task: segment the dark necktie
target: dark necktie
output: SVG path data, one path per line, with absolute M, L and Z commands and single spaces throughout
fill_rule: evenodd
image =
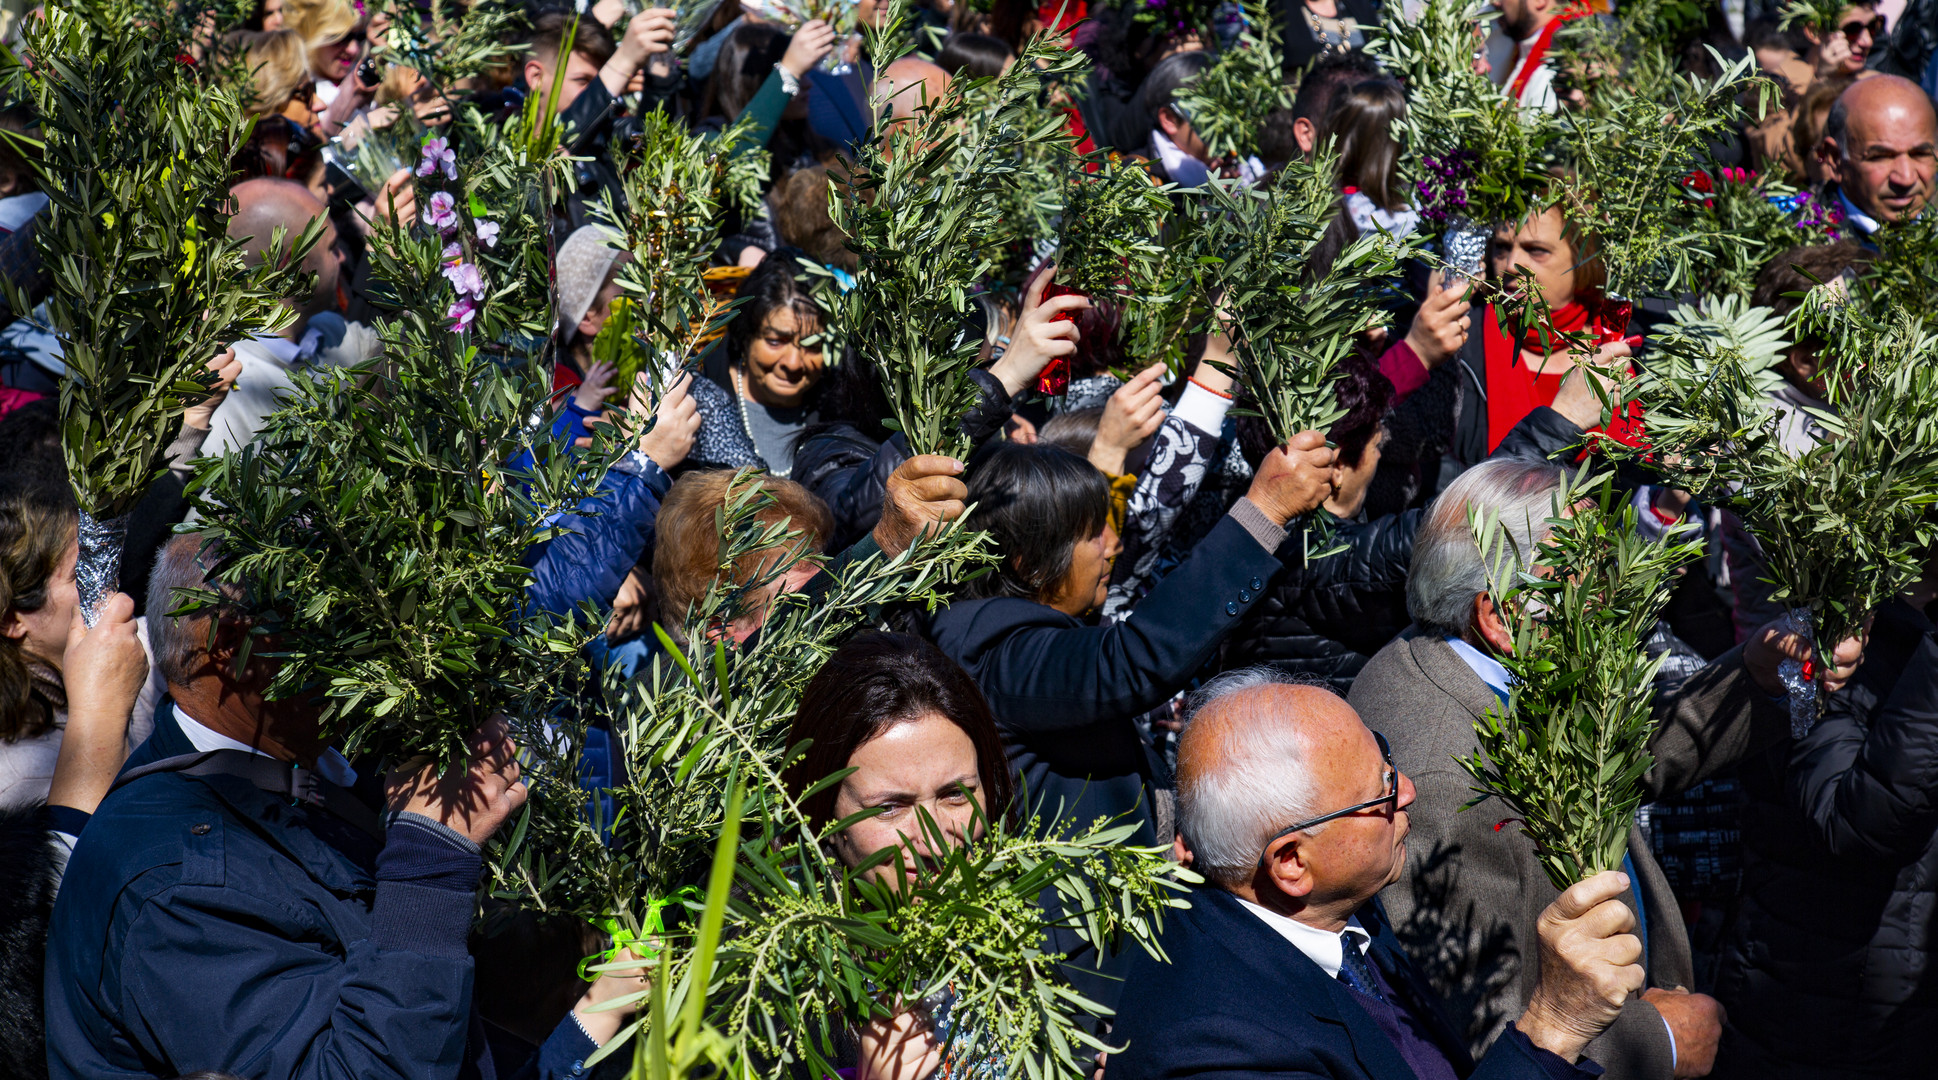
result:
M 1378 1001 L 1385 1002 L 1385 997 L 1380 991 L 1378 981 L 1369 963 L 1361 950 L 1357 937 L 1348 931 L 1340 934 L 1342 945 L 1342 960 L 1337 979 L 1352 989 Z

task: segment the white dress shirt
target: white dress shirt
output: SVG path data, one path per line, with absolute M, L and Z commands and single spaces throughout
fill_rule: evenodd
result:
M 264 757 L 271 756 L 247 744 L 213 730 L 197 721 L 176 702 L 174 712 L 176 721 L 186 738 L 197 751 L 238 750 Z M 345 788 L 353 786 L 357 781 L 357 774 L 342 755 L 333 749 L 326 749 L 318 758 L 313 771 L 324 780 Z
M 1239 897 L 1239 901 L 1244 907 L 1324 970 L 1328 977 L 1337 978 L 1343 961 L 1343 945 L 1339 934 L 1313 927 Z M 1344 932 L 1359 937 L 1362 954 L 1369 953 L 1370 933 L 1353 917 L 1348 919 Z

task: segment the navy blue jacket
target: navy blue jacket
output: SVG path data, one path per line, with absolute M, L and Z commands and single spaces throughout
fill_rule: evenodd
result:
M 46 1017 L 49 1066 L 52 1079 L 169 1078 L 208 1069 L 252 1080 L 433 1080 L 568 1076 L 594 1046 L 568 1015 L 532 1062 L 495 1061 L 472 1009 L 473 961 L 466 951 L 481 859 L 423 829 L 393 824 L 384 844 L 320 809 L 279 799 L 239 778 L 161 773 L 135 780 L 105 798 L 73 852 L 53 914 L 47 953 Z M 166 705 L 157 716 L 154 734 L 129 758 L 128 769 L 194 751 Z
M 532 611 L 563 617 L 590 601 L 601 614 L 608 614 L 628 574 L 651 547 L 658 509 L 672 482 L 667 473 L 641 454 L 633 453 L 621 458 L 602 478 L 595 495 L 582 501 L 575 513 L 561 515 L 553 524 L 564 531 L 529 551 L 526 561 L 532 567 L 532 579 L 527 588 L 527 601 Z
M 1128 1044 L 1108 1058 L 1106 1080 L 1151 1080 L 1214 1075 L 1227 1080 L 1306 1077 L 1404 1080 L 1415 1075 L 1393 1043 L 1356 999 L 1357 992 L 1332 977 L 1228 893 L 1212 886 L 1194 890 L 1190 909 L 1173 913 L 1161 938 L 1169 963 L 1138 955 L 1121 996 L 1111 1042 Z M 1536 1048 L 1511 1025 L 1477 1067 L 1373 902 L 1358 911 L 1359 920 L 1372 936 L 1368 956 L 1440 1047 L 1458 1074 L 1478 1080 L 1559 1080 L 1599 1076 L 1602 1070 L 1589 1061 L 1573 1067 L 1554 1054 Z
M 1279 558 L 1229 515 L 1218 522 L 1181 565 L 1162 580 L 1123 623 L 1093 627 L 1046 605 L 1010 596 L 960 601 L 933 617 L 931 632 L 941 650 L 965 668 L 985 694 L 1028 797 L 1031 814 L 1041 822 L 1066 821 L 1083 828 L 1099 817 L 1133 816 L 1143 827 L 1127 843 L 1157 843 L 1149 790 L 1169 786 L 1168 773 L 1138 729 L 1134 719 L 1184 689 L 1281 568 Z

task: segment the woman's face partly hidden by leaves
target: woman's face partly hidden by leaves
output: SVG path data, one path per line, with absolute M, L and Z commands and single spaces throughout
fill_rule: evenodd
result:
M 983 796 L 975 746 L 966 731 L 940 714 L 930 713 L 895 723 L 854 750 L 846 765 L 856 770 L 842 781 L 833 807 L 837 819 L 878 807 L 882 812 L 843 831 L 834 840 L 836 852 L 844 864 L 853 867 L 884 848 L 901 846 L 925 856 L 938 854 L 920 818 L 925 811 L 952 846 L 959 846 L 978 833 L 976 818 Z M 896 877 L 896 862 L 892 859 L 867 874 L 874 881 L 889 883 Z M 917 869 L 904 854 L 904 872 L 911 881 L 917 876 Z

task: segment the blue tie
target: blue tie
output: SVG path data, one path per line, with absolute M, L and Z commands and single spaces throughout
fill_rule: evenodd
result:
M 1379 989 L 1377 978 L 1360 948 L 1357 937 L 1348 931 L 1340 934 L 1342 945 L 1342 960 L 1337 979 L 1352 989 L 1378 1001 L 1385 1003 L 1386 999 Z

